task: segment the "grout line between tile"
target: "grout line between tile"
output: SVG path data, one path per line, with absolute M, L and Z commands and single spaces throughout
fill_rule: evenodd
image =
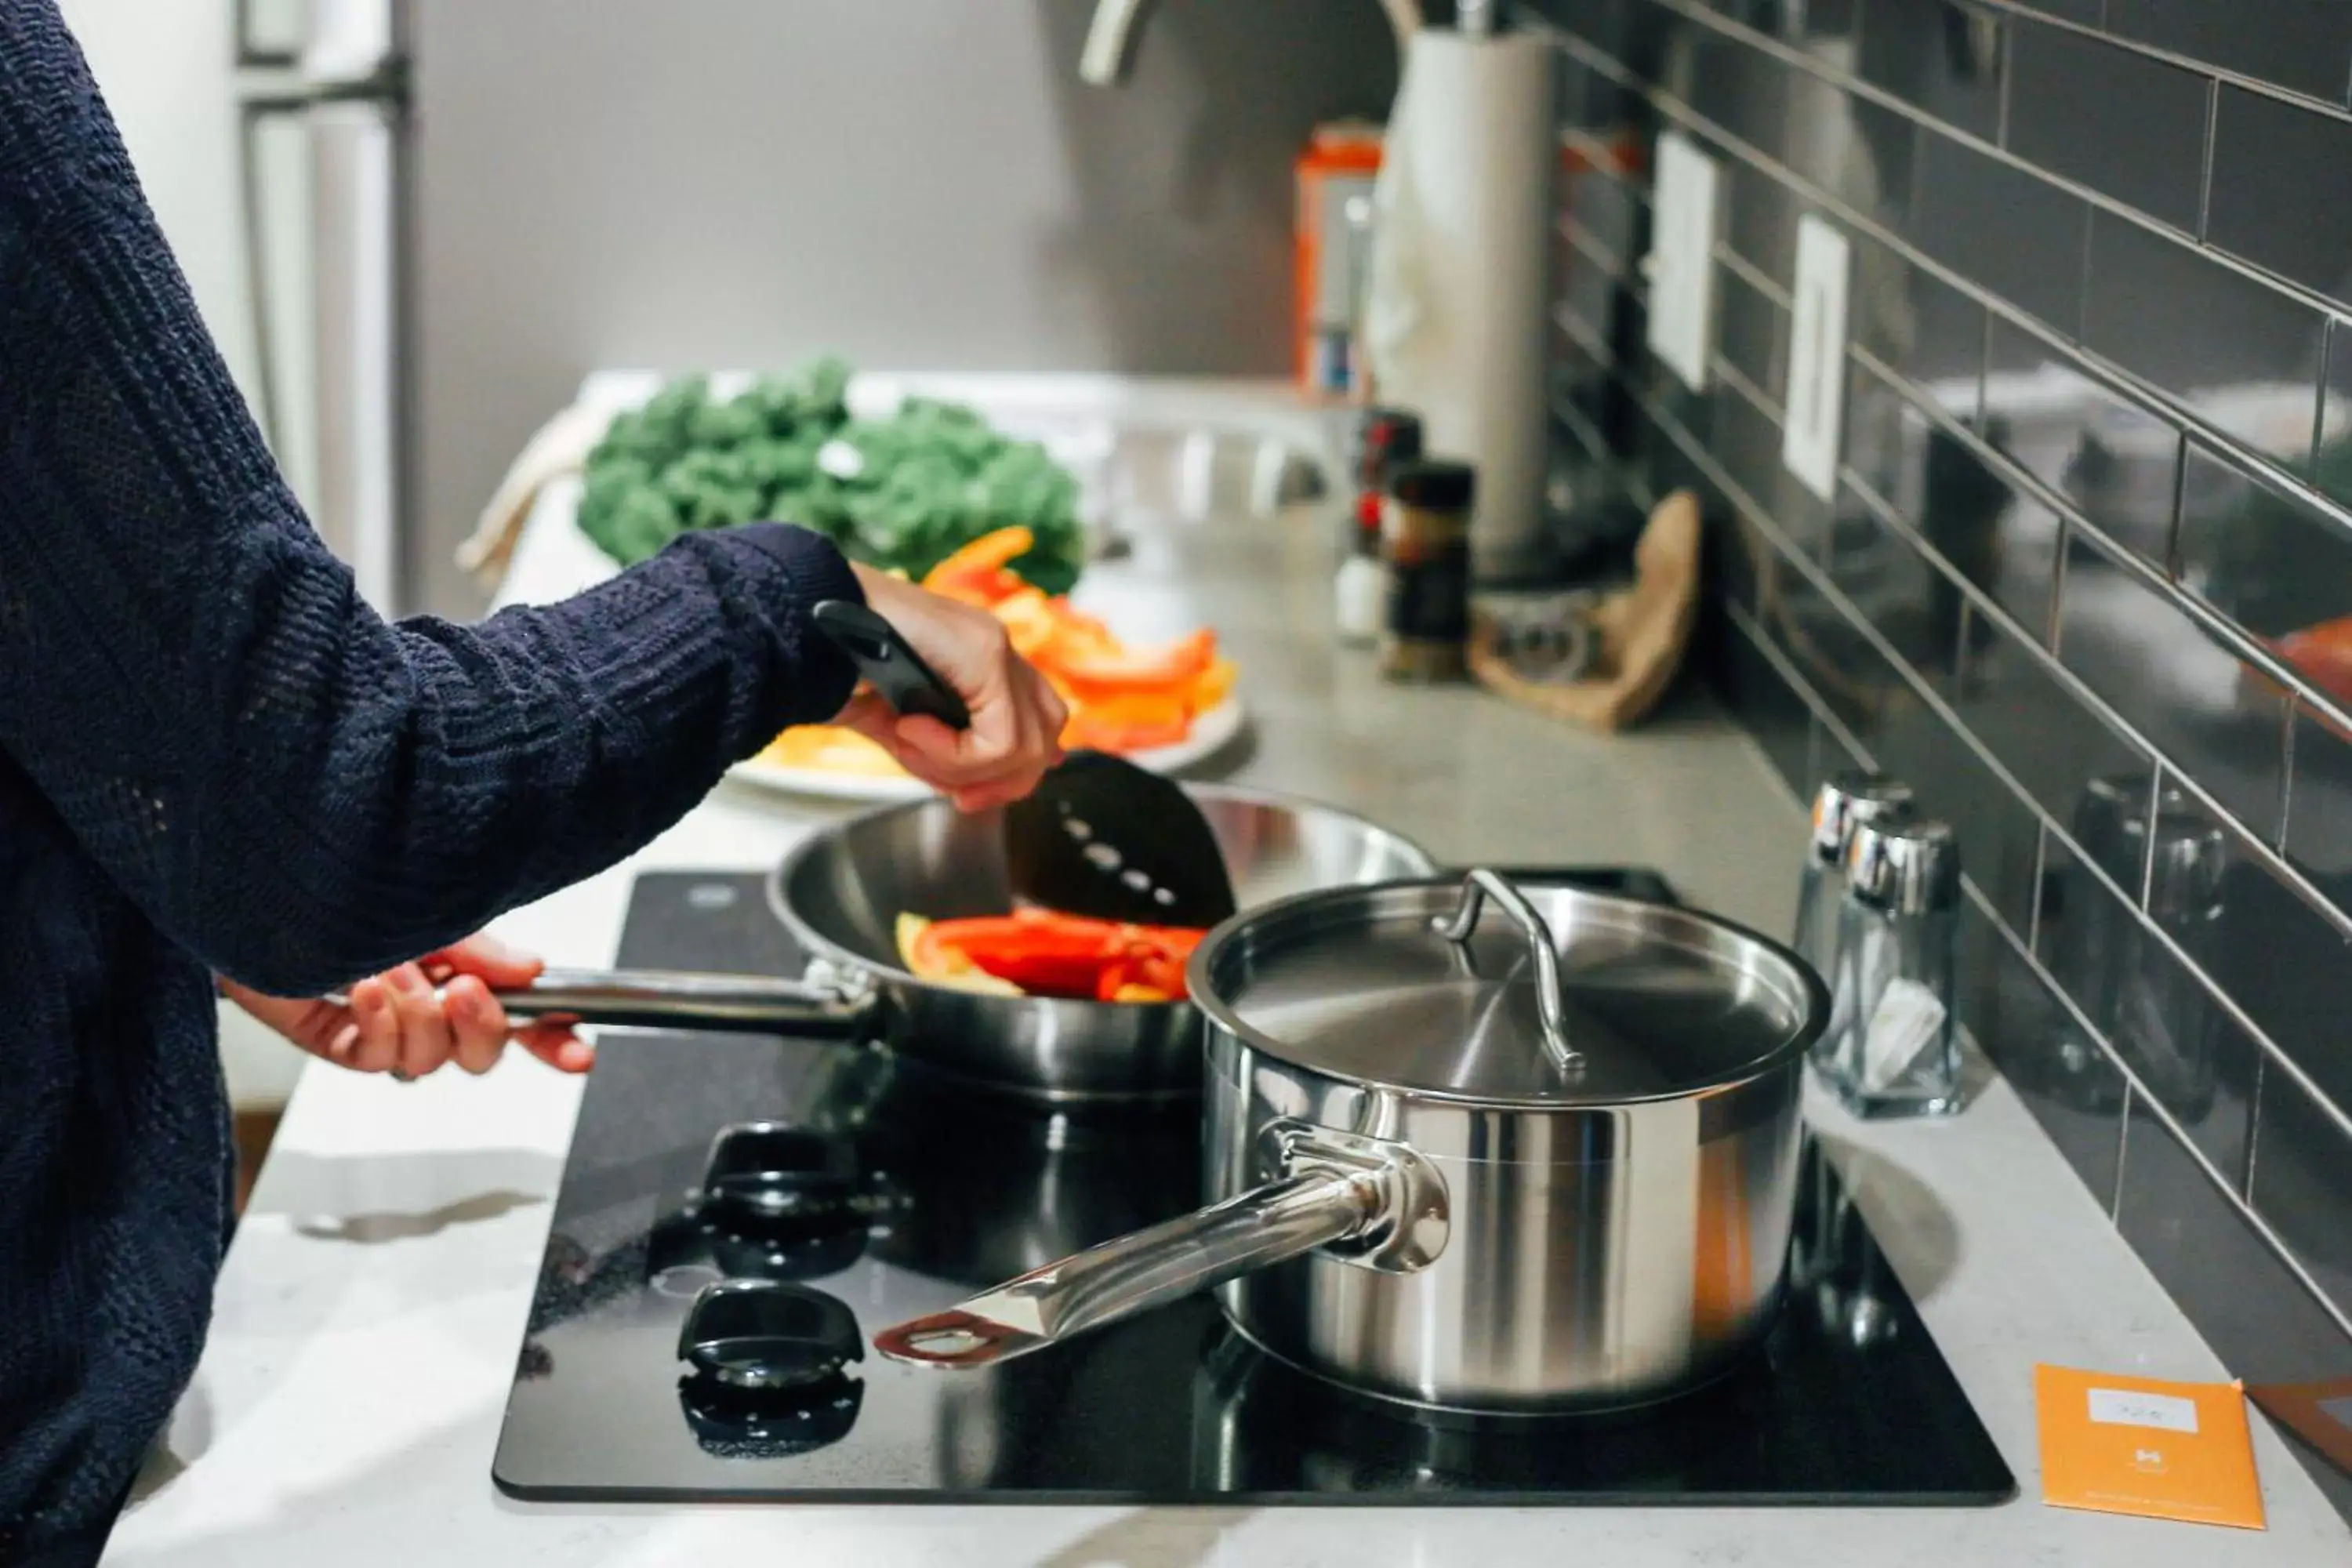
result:
M 2071 837 L 2018 781 L 2005 764 L 1815 563 L 1805 558 L 1773 518 L 1715 461 L 1701 441 L 1640 389 L 1625 382 L 1626 390 L 1676 446 L 1724 491 L 1799 574 L 1900 673 L 1906 684 L 2045 828 L 2059 835 L 2077 858 L 2128 907 L 2136 902 L 2074 844 Z M 2352 1110 L 2337 1104 L 2166 929 L 2139 914 L 2140 928 L 2196 977 L 2210 999 L 2322 1107 L 2347 1134 L 2352 1134 Z M 2283 882 L 2307 900 L 2318 896 L 2189 777 L 2176 774 L 2183 790 L 2197 798 L 2234 839 L 2281 871 Z M 1975 586 L 1957 578 L 1937 552 L 1848 468 L 1841 477 L 1970 598 L 1979 597 Z M 2164 753 L 2130 726 L 2115 720 L 2114 728 L 2161 764 Z M 2089 693 L 2078 679 L 2052 661 L 2049 668 L 2079 700 Z M 2345 916 L 2319 900 L 2313 906 L 2341 930 Z M 2092 696 L 2084 706 L 2109 719 L 2105 704 Z M 2138 908 L 2146 906 L 2147 872 L 2144 871 Z M 1995 607 L 2004 625 L 2016 625 Z
M 2037 646 L 2055 659 L 2060 658 L 2063 627 L 2063 614 L 2064 596 L 2067 590 L 2072 542 L 2074 521 L 2068 513 L 2060 510 L 2055 551 L 2052 567 L 2050 600 L 2044 611 L 2044 623 Z
M 2119 1225 L 2123 1189 L 2123 1180 L 2129 1152 L 2128 1147 L 2132 1120 L 2133 1092 L 2127 1081 L 2119 1112 L 2118 1142 L 2106 1206 L 2110 1221 Z
M 2209 243 L 2210 218 L 2218 137 L 2218 112 L 2221 87 L 2218 78 L 2207 82 L 2207 101 L 2201 155 L 2200 183 L 2195 236 L 2200 245 Z
M 2263 1121 L 2262 1113 L 2262 1097 L 2268 1068 L 2267 1059 L 2258 1052 L 2254 1079 L 2249 1093 L 2247 1142 L 2242 1176 L 2242 1196 L 2249 1209 L 2253 1205 L 2253 1183 Z
M 2281 749 L 2282 763 L 2279 787 L 2277 838 L 2273 847 L 2283 860 L 2286 858 L 2294 797 L 2294 780 L 2295 770 L 2294 743 L 2301 704 L 2300 698 L 2291 695 L 2283 708 L 2281 721 Z
M 2336 119 L 2352 121 L 2352 109 L 2219 65 L 2105 30 L 2105 20 L 2095 26 L 2029 7 L 2016 0 L 1976 0 L 1976 4 L 2015 16 L 2027 16 L 2036 22 L 2074 34 L 2200 75 L 2215 79 L 2252 93 Z
M 2029 952 L 2039 951 L 2044 900 L 2043 893 L 2049 870 L 2049 859 L 2052 828 L 2046 821 L 2036 820 L 2036 843 L 2031 885 L 2033 894 L 2029 910 L 2026 945 Z
M 1729 245 L 1728 241 L 1718 239 L 1714 251 L 1714 258 L 1752 288 L 1764 294 L 1783 311 L 1792 311 L 1794 300 L 1791 293 Z
M 1851 351 L 1854 358 L 1894 384 L 1921 412 L 2012 482 L 2021 484 L 2042 503 L 2095 541 L 2114 564 L 2157 591 L 2221 642 L 2234 656 L 2293 692 L 2299 693 L 2334 721 L 2352 729 L 2352 710 L 2311 685 L 2308 679 L 2200 598 L 2180 591 L 2165 572 L 2157 569 L 2107 536 L 2078 510 L 2074 503 L 1962 422 L 1952 418 L 1926 390 L 1879 361 L 1871 352 L 1857 345 Z M 2344 928 L 2352 935 L 2352 920 Z
M 2175 431 L 2175 465 L 2167 519 L 2163 564 L 2164 574 L 2168 581 L 2177 582 L 2180 575 L 2182 537 L 2187 492 L 2187 475 L 2189 453 L 2186 433 Z
M 2149 1115 L 2159 1121 L 2321 1307 L 2346 1332 L 2352 1333 L 2352 1320 L 2316 1282 L 2259 1213 L 2253 1210 L 2161 1101 L 2150 1092 L 2131 1067 L 2084 1015 L 2045 967 L 2030 952 L 2019 951 L 2021 959 L 2126 1080 L 2126 1114 L 2137 1104 L 2144 1104 Z M 2120 1221 L 2123 1170 L 2119 1159 L 2116 1215 Z M 1996 921 L 1995 924 L 2014 947 L 2015 935 Z
M 1843 723 L 1801 671 L 1797 670 L 1746 607 L 1724 600 L 1723 608 L 1746 637 L 1799 694 L 1817 723 L 1851 754 L 1868 760 L 1869 765 L 1875 765 L 1872 752 Z M 1800 798 L 1798 805 L 1802 808 L 1807 803 Z
M 2312 434 L 2305 466 L 2315 477 L 2324 446 L 2326 414 L 2336 355 L 2340 340 L 2352 338 L 2352 325 L 2343 317 L 2332 315 L 2324 322 L 2319 359 L 2318 396 L 2314 408 Z
M 1622 66 L 1580 39 L 1573 39 L 1571 53 L 1608 61 L 1609 69 L 1665 115 L 1714 139 L 1747 164 L 1891 249 L 1906 260 L 2056 351 L 2091 378 L 2193 429 L 2263 473 L 2268 481 L 2352 532 L 2352 510 L 2277 465 L 2269 455 L 2253 450 L 2175 395 L 2108 361 L 1948 266 L 1929 257 L 1878 222 L 1722 128 L 1670 92 L 1641 82 Z M 2222 252 L 2191 245 L 2190 249 L 2254 282 L 2326 314 L 2342 308 Z M 2177 230 L 2125 208 L 2116 211 L 2174 244 L 2182 243 Z M 1679 5 L 1686 0 L 1654 0 L 1658 5 Z M 1734 32 L 1736 24 L 1717 29 Z
M 1783 422 L 1784 412 L 1780 402 L 1754 383 L 1740 367 L 1717 352 L 1710 355 L 1710 372 L 1777 424 Z
M 2232 254 L 2185 237 L 2180 229 L 2089 185 L 2026 159 L 1981 136 L 1928 114 L 1917 105 L 1805 51 L 1792 47 L 1765 33 L 1706 6 L 1702 0 L 1650 0 L 1654 4 L 1722 36 L 1759 49 L 1853 96 L 1860 97 L 2076 198 L 2320 311 L 2340 308 L 2326 296 L 2294 280 L 2276 276 Z M 1695 115 L 1692 107 L 1662 88 L 1637 82 L 1637 89 L 1662 109 L 1671 102 Z M 1712 132 L 1740 147 L 1749 145 L 1710 125 Z M 2212 76 L 2213 68 L 2199 66 L 2198 74 Z

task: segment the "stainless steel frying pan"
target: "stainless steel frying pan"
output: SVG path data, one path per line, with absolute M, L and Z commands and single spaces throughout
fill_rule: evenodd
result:
M 881 808 L 810 837 L 769 878 L 769 905 L 811 960 L 798 980 L 681 973 L 549 971 L 531 987 L 499 993 L 510 1016 L 570 1017 L 589 1024 L 816 1036 L 866 1041 L 957 1078 L 1028 1099 L 1055 1103 L 1168 1101 L 1200 1096 L 1202 1019 L 1191 1003 L 1123 1004 L 982 994 L 919 980 L 900 966 L 893 929 L 901 911 L 939 919 L 1002 913 L 1012 906 L 1000 813 L 961 814 L 942 798 Z M 1429 876 L 1436 865 L 1420 847 L 1346 811 L 1229 785 L 1187 784 L 1213 828 L 1244 910 L 1309 890 Z

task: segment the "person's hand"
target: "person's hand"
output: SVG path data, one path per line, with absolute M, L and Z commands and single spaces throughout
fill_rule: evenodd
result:
M 986 611 L 955 602 L 863 565 L 854 565 L 873 610 L 891 624 L 932 669 L 962 697 L 971 713 L 970 728 L 959 732 L 929 715 L 898 715 L 877 692 L 861 689 L 835 721 L 880 743 L 908 772 L 948 795 L 961 810 L 974 811 L 1020 799 L 1034 790 L 1045 771 L 1061 760 L 1060 736 L 1067 719 L 1066 707 L 1040 673 L 1013 650 L 1003 625 Z
M 221 992 L 247 1013 L 305 1051 L 342 1067 L 368 1073 L 393 1072 L 415 1079 L 453 1062 L 472 1074 L 487 1072 L 511 1039 L 551 1066 L 566 1072 L 584 1072 L 593 1064 L 593 1049 L 560 1024 L 539 1023 L 513 1029 L 489 987 L 526 985 L 542 970 L 539 960 L 514 955 L 487 935 L 478 935 L 351 986 L 346 1005 L 321 999 L 271 998 L 222 978 Z

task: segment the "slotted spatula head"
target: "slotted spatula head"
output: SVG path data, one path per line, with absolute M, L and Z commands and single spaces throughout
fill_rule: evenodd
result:
M 1221 847 L 1198 806 L 1177 782 L 1107 753 L 1080 750 L 1046 773 L 1035 793 L 1005 809 L 1005 840 L 1012 885 L 1015 896 L 1066 913 L 1128 923 L 1212 928 L 1236 912 L 1236 901 Z

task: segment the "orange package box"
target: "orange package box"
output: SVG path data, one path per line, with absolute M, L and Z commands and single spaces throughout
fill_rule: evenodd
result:
M 2056 1506 L 2256 1530 L 2266 1527 L 2241 1384 L 2177 1383 L 2042 1365 L 2035 1372 L 2045 1502 Z

